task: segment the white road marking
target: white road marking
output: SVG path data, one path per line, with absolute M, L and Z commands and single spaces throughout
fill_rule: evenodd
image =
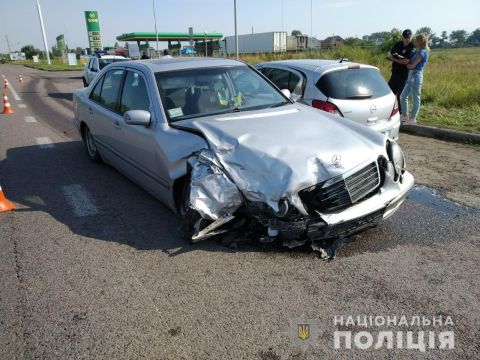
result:
M 64 185 L 62 189 L 67 201 L 71 207 L 75 215 L 79 217 L 92 216 L 98 214 L 99 212 L 92 197 L 84 187 L 84 186 L 80 184 Z
M 16 92 L 12 85 L 8 79 L 7 80 L 10 86 L 10 90 L 13 96 L 16 101 L 21 101 L 21 99 Z M 6 78 L 4 74 L 1 74 L 2 78 L 4 79 Z M 3 84 L 2 85 L 3 87 Z
M 24 104 L 18 104 L 18 107 L 21 108 L 25 108 L 28 107 Z
M 35 138 L 36 143 L 42 148 L 53 148 L 54 146 L 51 139 L 48 137 L 37 137 L 39 138 Z
M 37 123 L 37 120 L 32 116 L 26 116 L 24 117 L 25 121 L 25 122 L 30 123 Z
M 12 85 L 11 82 L 7 80 L 9 84 L 9 90 L 12 94 L 15 100 L 17 101 L 21 101 L 22 99 L 20 98 L 15 90 Z

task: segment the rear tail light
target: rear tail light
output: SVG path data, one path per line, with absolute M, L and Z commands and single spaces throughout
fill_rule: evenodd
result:
M 392 117 L 398 113 L 399 111 L 398 102 L 396 98 L 395 101 L 393 109 L 391 113 L 390 117 Z
M 313 100 L 311 105 L 315 108 L 331 113 L 335 115 L 343 116 L 335 104 L 333 104 L 327 101 L 317 100 Z

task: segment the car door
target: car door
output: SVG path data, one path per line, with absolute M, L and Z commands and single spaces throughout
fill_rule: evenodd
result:
M 158 147 L 156 141 L 156 121 L 151 99 L 144 74 L 137 70 L 127 69 L 121 93 L 120 104 L 120 113 L 123 115 L 126 111 L 133 110 L 142 110 L 150 112 L 151 116 L 151 122 L 149 126 L 127 124 L 122 117 L 119 121 L 118 126 L 112 139 L 122 161 L 122 168 L 127 174 L 131 178 L 153 193 L 159 195 L 168 187 L 168 182 L 165 175 L 167 170 L 161 167 L 161 162 L 157 160 L 157 155 Z
M 118 149 L 116 149 L 115 137 L 120 125 L 122 118 L 120 111 L 120 105 L 119 101 L 120 95 L 120 91 L 125 71 L 117 68 L 109 70 L 96 84 L 90 95 L 90 100 L 88 111 L 90 112 L 91 120 L 90 130 L 95 137 L 97 144 L 101 146 L 101 155 L 107 157 L 109 162 L 118 163 Z M 100 92 L 97 91 L 97 87 L 100 87 Z
M 305 85 L 305 79 L 303 75 L 299 72 L 293 69 L 287 69 L 275 67 L 263 67 L 261 70 L 263 74 L 279 88 L 282 90 L 287 89 L 290 91 L 292 100 L 297 101 L 301 100 L 303 96 L 303 92 Z

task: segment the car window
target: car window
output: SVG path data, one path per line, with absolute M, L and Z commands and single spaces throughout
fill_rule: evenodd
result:
M 289 78 L 290 74 L 289 72 L 285 70 L 272 68 L 268 73 L 267 76 L 278 88 L 283 89 L 288 89 L 289 83 Z
M 316 85 L 325 96 L 336 99 L 357 99 L 376 98 L 384 96 L 390 93 L 390 89 L 378 70 L 370 68 L 355 68 L 351 69 L 344 69 L 327 73 L 320 78 Z
M 303 82 L 303 78 L 298 75 L 297 74 L 287 70 L 274 68 L 270 68 L 268 72 L 264 71 L 264 74 L 274 83 L 281 89 L 288 89 L 291 93 L 296 94 L 301 96 L 302 94 Z
M 100 96 L 100 103 L 114 111 L 118 111 L 120 106 L 118 102 L 119 96 L 119 92 L 124 71 L 122 70 L 110 70 L 105 74 L 104 79 L 102 84 L 102 88 Z
M 111 63 L 123 61 L 126 61 L 126 59 L 99 59 L 99 68 L 100 70 L 104 68 L 107 65 Z
M 101 89 L 104 77 L 102 77 L 96 84 L 94 88 L 90 94 L 90 99 L 91 99 L 96 102 L 100 102 L 100 99 Z
M 223 67 L 216 67 L 160 72 L 155 74 L 160 95 L 169 120 L 174 121 L 216 114 L 251 110 L 279 106 L 289 102 L 280 92 L 256 72 L 247 66 L 227 66 Z
M 150 111 L 150 102 L 146 85 L 144 78 L 138 73 L 132 71 L 128 71 L 126 76 L 122 93 L 121 102 L 121 113 L 131 110 L 141 110 Z

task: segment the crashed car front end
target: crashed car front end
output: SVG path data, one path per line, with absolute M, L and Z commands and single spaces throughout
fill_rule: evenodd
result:
M 188 160 L 193 170 L 190 193 L 190 206 L 200 214 L 202 220 L 207 220 L 208 228 L 198 228 L 192 239 L 198 241 L 222 233 L 230 231 L 229 226 L 239 219 L 247 219 L 251 221 L 244 231 L 257 230 L 260 241 L 265 242 L 281 241 L 284 245 L 291 248 L 310 242 L 314 250 L 319 250 L 324 257 L 330 257 L 325 250 L 328 240 L 347 237 L 362 230 L 375 225 L 392 215 L 399 207 L 414 184 L 413 176 L 405 169 L 405 159 L 401 149 L 394 141 L 386 140 L 384 149 L 381 153 L 372 155 L 369 159 L 338 175 L 330 177 L 323 171 L 322 175 L 326 178 L 316 177 L 319 181 L 307 186 L 305 181 L 299 181 L 295 174 L 289 174 L 284 177 L 285 182 L 271 182 L 267 184 L 259 184 L 268 172 L 279 168 L 277 163 L 268 164 L 269 157 L 261 158 L 268 163 L 261 165 L 264 173 L 255 175 L 255 171 L 241 172 L 241 180 L 238 176 L 239 170 L 249 166 L 255 168 L 255 159 L 251 159 L 231 156 L 225 161 L 225 149 L 217 153 L 210 149 L 201 151 Z M 333 157 L 331 165 L 338 171 L 341 166 L 341 158 Z M 299 182 L 297 187 L 291 182 L 292 178 Z M 308 166 L 314 172 L 315 167 Z M 252 176 L 246 178 L 247 173 Z

